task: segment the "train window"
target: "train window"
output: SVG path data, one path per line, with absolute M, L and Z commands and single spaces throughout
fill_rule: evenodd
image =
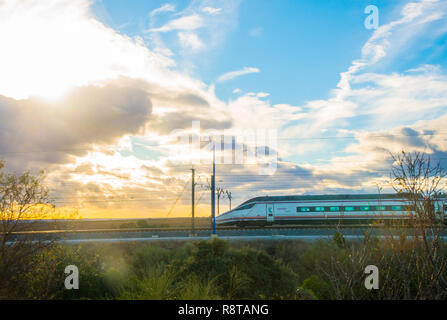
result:
M 297 212 L 310 212 L 310 208 L 308 207 L 297 207 Z
M 386 206 L 376 206 L 376 210 L 381 211 L 385 211 L 386 210 Z
M 354 211 L 355 209 L 355 207 L 349 206 L 344 208 L 346 209 L 344 210 L 349 211 Z
M 329 207 L 329 211 L 338 211 L 341 209 L 338 207 Z
M 370 207 L 368 206 L 360 206 L 360 210 L 363 211 L 369 211 L 370 209 Z
M 393 210 L 400 211 L 402 210 L 402 207 L 400 206 L 392 206 L 392 210 L 395 211 Z
M 234 209 L 234 211 L 243 210 L 249 209 L 253 207 L 255 204 L 256 203 L 251 203 L 253 204 L 250 204 Z
M 324 211 L 324 207 L 315 207 L 315 211 L 320 212 Z

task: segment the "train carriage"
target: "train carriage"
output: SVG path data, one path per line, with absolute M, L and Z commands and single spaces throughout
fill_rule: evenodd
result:
M 328 224 L 332 223 L 355 224 L 368 224 L 380 220 L 404 220 L 410 218 L 412 213 L 408 206 L 408 201 L 402 195 L 394 194 L 357 194 L 353 195 L 322 195 L 258 197 L 248 200 L 237 207 L 216 217 L 216 225 L 236 225 L 240 226 L 251 225 L 296 224 Z M 443 197 L 438 198 L 435 209 L 437 216 L 447 222 L 447 198 Z

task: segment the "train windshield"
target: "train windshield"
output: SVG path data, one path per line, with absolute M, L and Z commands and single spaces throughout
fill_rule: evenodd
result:
M 253 203 L 251 204 L 245 205 L 241 207 L 239 207 L 235 209 L 234 210 L 234 211 L 243 210 L 249 209 L 253 207 L 255 204 Z

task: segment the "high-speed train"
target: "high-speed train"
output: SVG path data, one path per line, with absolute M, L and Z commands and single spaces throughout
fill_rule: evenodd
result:
M 309 224 L 350 223 L 367 224 L 377 220 L 398 219 L 408 219 L 412 214 L 408 208 L 407 201 L 402 195 L 394 194 L 353 194 L 349 195 L 315 195 L 293 196 L 269 196 L 252 198 L 230 211 L 221 214 L 216 217 L 216 225 L 235 225 L 240 227 L 250 225 L 295 224 Z M 435 210 L 437 216 L 447 222 L 447 197 L 443 196 L 438 198 Z

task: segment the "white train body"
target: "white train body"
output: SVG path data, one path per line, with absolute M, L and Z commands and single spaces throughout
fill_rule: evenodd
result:
M 396 194 L 367 194 L 363 195 L 327 195 L 259 197 L 248 200 L 237 207 L 216 217 L 216 225 L 240 225 L 257 224 L 261 225 L 272 224 L 296 224 L 341 222 L 346 223 L 370 223 L 377 220 L 396 219 L 406 219 L 412 215 L 407 206 L 408 201 Z M 440 198 L 436 206 L 436 214 L 447 222 L 447 198 Z

